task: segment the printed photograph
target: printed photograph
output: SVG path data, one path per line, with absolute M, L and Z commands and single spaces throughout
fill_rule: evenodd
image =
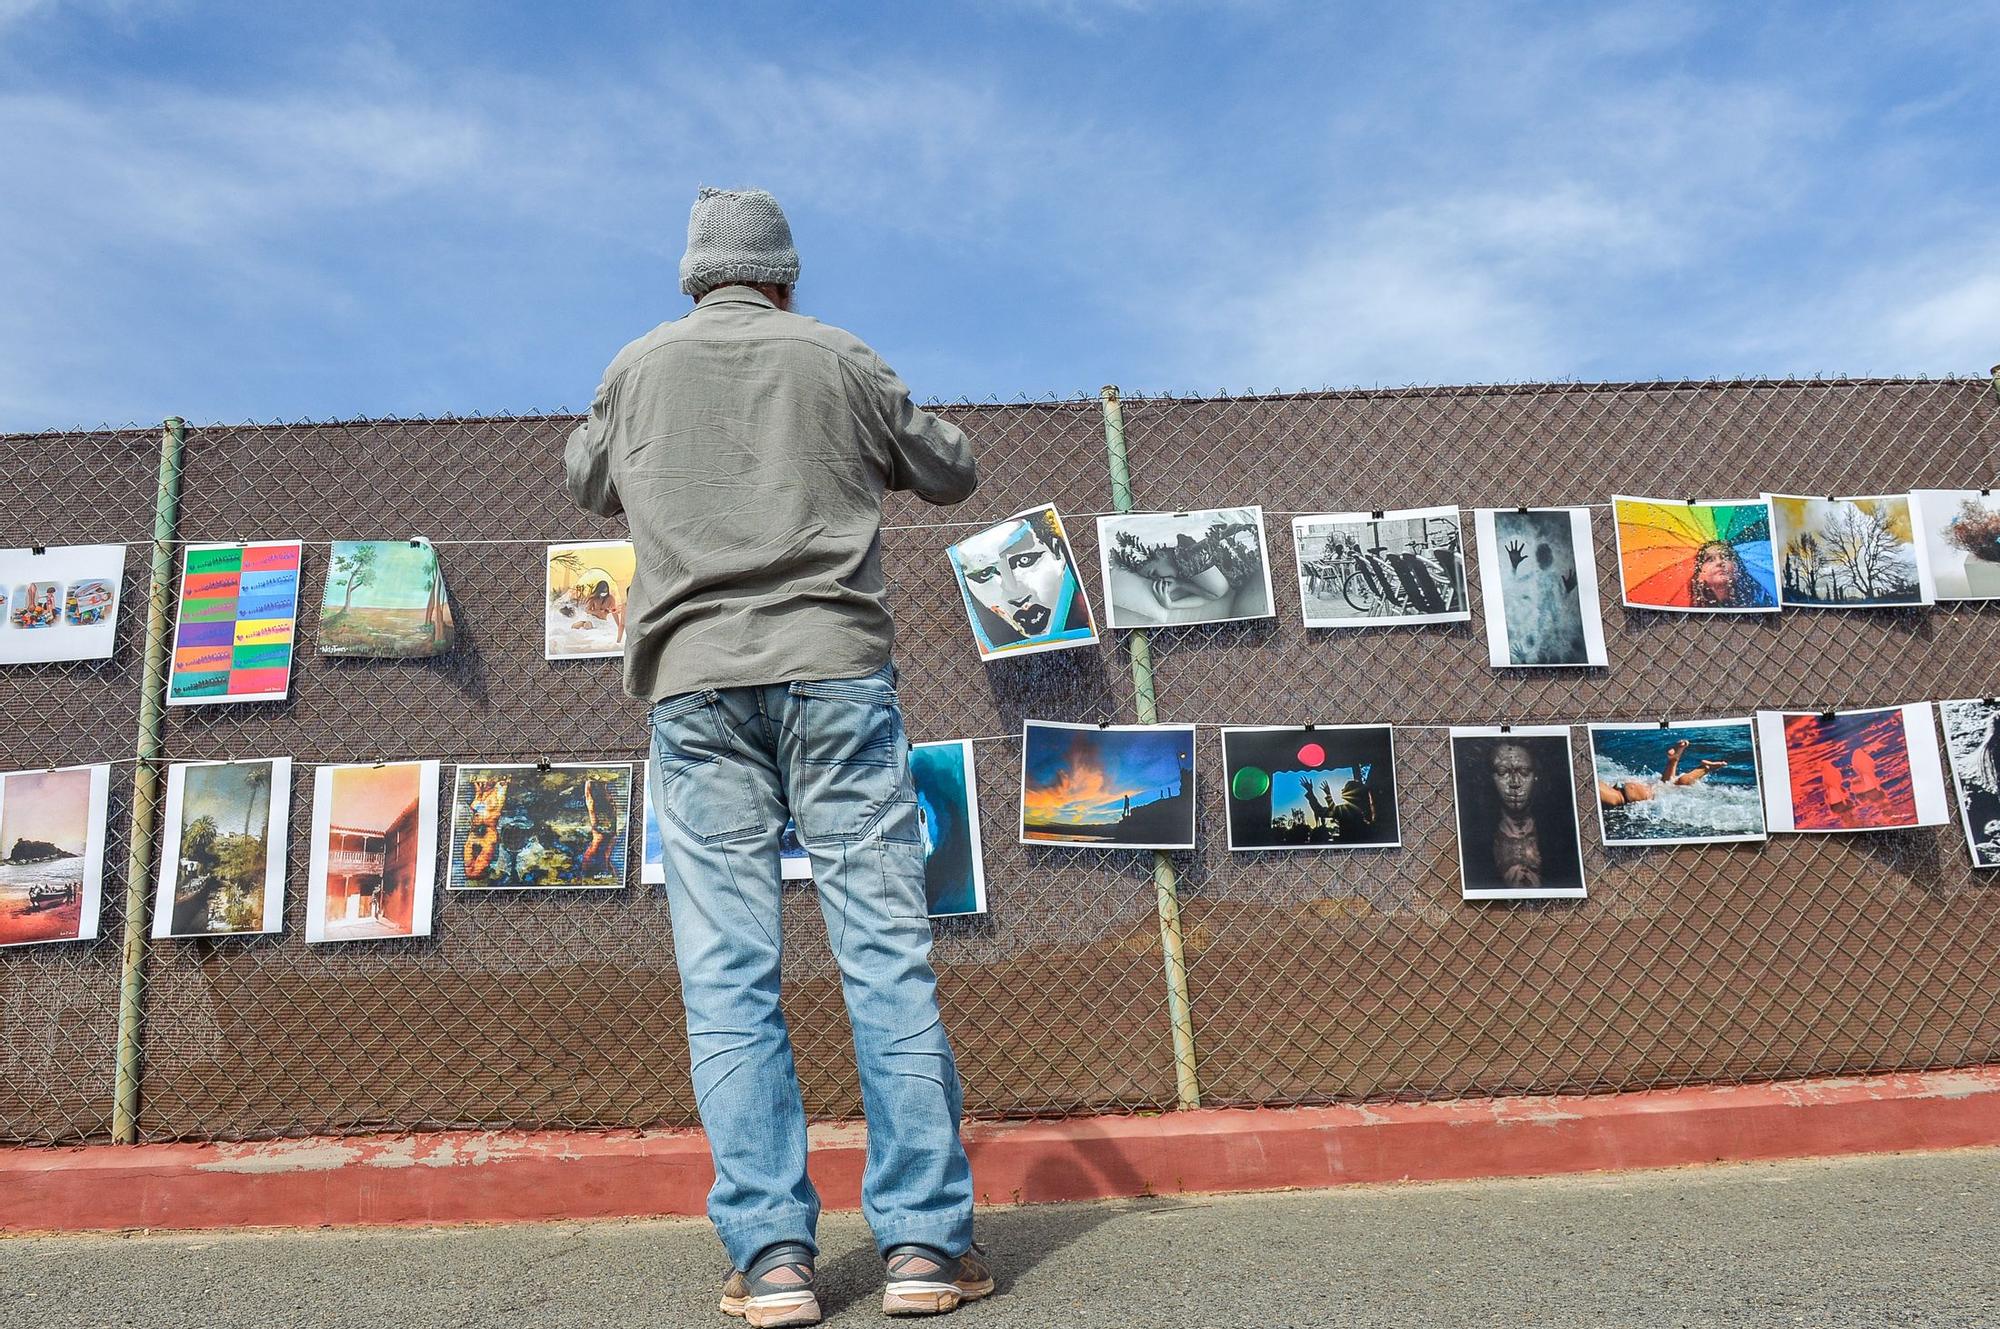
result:
M 546 559 L 545 659 L 622 657 L 626 636 L 626 610 L 636 566 L 633 545 L 628 541 L 598 541 L 550 545 Z
M 1769 494 L 1779 566 L 1779 598 L 1785 607 L 1893 607 L 1930 603 L 1928 560 L 1924 546 L 1916 541 L 1911 503 L 1907 494 L 1861 497 L 1822 497 Z
M 92 766 L 0 774 L 0 947 L 88 939 L 98 935 L 110 767 Z
M 625 885 L 632 765 L 617 763 L 567 763 L 542 768 L 536 764 L 464 765 L 456 767 L 448 889 L 616 889 Z
M 1856 832 L 1943 824 L 1947 819 L 1947 802 L 1930 704 L 1837 712 L 1758 712 L 1757 719 L 1760 754 L 1768 779 L 1766 789 L 1767 824 L 1772 832 Z
M 232 762 L 179 763 L 169 767 L 164 819 L 165 829 L 152 929 L 154 939 L 281 932 L 291 758 L 274 758 Z
M 1095 624 L 1061 517 L 1052 506 L 1022 512 L 946 549 L 982 660 L 1091 645 L 1098 641 Z
M 651 885 L 664 885 L 665 879 L 664 847 L 656 815 L 652 760 L 648 759 L 642 768 L 642 809 L 643 813 L 641 883 Z
M 430 935 L 436 858 L 439 764 L 435 760 L 323 766 L 316 770 L 309 864 L 306 942 L 315 943 Z
M 1470 618 L 1460 512 L 1455 506 L 1369 513 L 1322 514 L 1294 518 L 1293 539 L 1304 621 L 1306 627 L 1373 626 L 1465 621 Z
M 1477 509 L 1475 521 L 1490 664 L 1494 667 L 1578 667 L 1606 664 L 1589 511 L 1582 508 L 1520 509 Z
M 1779 605 L 1769 503 L 1765 499 L 1688 501 L 1615 496 L 1613 502 L 1623 601 L 1629 607 L 1704 613 L 1777 612 Z
M 1927 490 L 1915 490 L 1910 497 L 1936 600 L 1943 601 L 2000 599 L 2000 497 L 1983 490 Z
M 1602 839 L 1606 845 L 1641 846 L 1759 841 L 1766 839 L 1762 793 L 1758 777 L 1753 720 L 1744 718 L 1671 723 L 1593 724 L 1588 726 Z
M 1495 727 L 1457 727 L 1450 734 L 1462 898 L 1469 900 L 1584 898 L 1586 894 L 1582 865 L 1580 831 L 1573 779 L 1569 729 L 1565 726 L 1516 726 L 1506 730 Z
M 126 558 L 126 545 L 48 546 L 38 553 L 31 548 L 0 549 L 0 664 L 68 662 L 109 658 L 113 654 L 118 597 Z
M 270 541 L 245 544 L 198 544 L 184 549 L 181 593 L 168 686 L 168 705 L 192 705 L 283 700 L 288 693 L 298 604 L 301 544 L 297 541 Z
M 1240 620 L 1274 616 L 1270 569 L 1261 507 L 1254 506 L 1170 514 L 1128 514 L 1098 518 L 1099 551 L 1108 627 L 1124 629 Z
M 812 881 L 812 866 L 810 856 L 799 837 L 795 821 L 788 819 L 783 827 L 780 838 L 780 881 Z
M 1961 817 L 1974 867 L 2000 868 L 2000 700 L 1968 699 L 1939 702 L 1946 744 Z
M 447 653 L 454 645 L 455 629 L 448 594 L 435 549 L 423 540 L 334 541 L 321 606 L 319 645 L 325 655 L 378 658 L 425 658 Z
M 981 914 L 987 911 L 972 743 L 956 740 L 911 745 L 910 758 L 924 852 L 928 913 L 933 917 Z
M 1192 849 L 1195 827 L 1194 728 L 1181 726 L 1084 725 L 1028 720 L 1024 725 L 1021 824 L 1021 842 L 1076 847 Z
M 1386 725 L 1235 727 L 1222 729 L 1222 748 L 1227 795 L 1227 846 L 1232 850 L 1383 848 L 1399 846 L 1392 729 Z

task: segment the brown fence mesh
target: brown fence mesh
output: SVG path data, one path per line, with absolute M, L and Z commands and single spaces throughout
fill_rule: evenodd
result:
M 145 1139 L 248 1137 L 393 1127 L 642 1125 L 693 1120 L 663 895 L 635 882 L 622 893 L 443 894 L 431 938 L 306 948 L 302 941 L 312 762 L 415 756 L 456 759 L 643 758 L 642 712 L 619 692 L 616 662 L 541 659 L 542 544 L 623 532 L 572 510 L 558 483 L 566 417 L 201 428 L 187 434 L 180 540 L 306 539 L 301 647 L 288 702 L 171 710 L 166 757 L 296 757 L 284 935 L 150 945 L 141 1126 Z M 1445 736 L 1421 728 L 1397 734 L 1405 849 L 1344 855 L 1230 854 L 1223 845 L 1214 731 L 1201 734 L 1202 848 L 1179 856 L 1200 1081 L 1210 1104 L 1618 1088 L 2000 1060 L 2000 996 L 1989 976 L 2000 931 L 2000 885 L 1971 873 L 1958 831 L 1778 839 L 1765 846 L 1605 851 L 1585 832 L 1591 899 L 1577 904 L 1468 906 L 1458 903 Z M 1125 404 L 1137 506 L 1151 510 L 1262 502 L 1279 586 L 1276 620 L 1153 634 L 1162 719 L 1238 723 L 1564 721 L 1744 713 L 1761 706 L 1916 700 L 1993 692 L 2000 610 L 1978 606 L 1700 619 L 1620 610 L 1608 513 L 1595 513 L 1611 668 L 1581 672 L 1489 670 L 1476 626 L 1306 631 L 1288 572 L 1292 511 L 1601 501 L 1611 492 L 1732 497 L 1768 488 L 1850 493 L 1983 483 L 1993 472 L 2000 417 L 1983 380 L 1412 390 Z M 1098 607 L 1094 516 L 1111 506 L 1099 406 L 1092 400 L 947 410 L 978 442 L 985 483 L 961 511 L 896 501 L 884 539 L 912 737 L 1004 736 L 977 745 L 991 914 L 936 924 L 941 985 L 973 1115 L 1170 1108 L 1176 1093 L 1149 855 L 1019 847 L 1015 828 L 1021 719 L 1133 719 L 1131 674 L 1121 645 L 979 665 L 941 549 L 981 523 L 1047 500 L 1063 509 Z M 0 439 L 20 517 L 5 544 L 131 541 L 117 657 L 104 665 L 0 670 L 0 769 L 131 755 L 158 435 L 137 431 Z M 115 769 L 103 941 L 0 952 L 0 1140 L 104 1139 L 109 1129 L 130 764 Z M 434 661 L 329 660 L 313 646 L 329 539 L 409 536 L 436 541 L 461 625 L 459 649 Z M 812 1113 L 859 1112 L 836 971 L 809 898 L 787 902 L 786 1006 Z

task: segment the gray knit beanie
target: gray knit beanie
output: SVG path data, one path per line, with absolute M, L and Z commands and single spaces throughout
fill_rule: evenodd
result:
M 764 190 L 725 190 L 702 186 L 690 213 L 687 249 L 680 266 L 682 290 L 697 299 L 712 289 L 735 281 L 789 285 L 797 281 L 800 265 L 788 222 L 776 199 Z

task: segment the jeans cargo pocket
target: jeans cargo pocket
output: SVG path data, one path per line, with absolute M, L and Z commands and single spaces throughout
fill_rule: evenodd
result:
M 652 732 L 651 749 L 660 784 L 660 812 L 680 830 L 706 843 L 733 838 L 764 830 L 756 813 L 761 804 L 751 779 L 732 743 L 718 693 L 698 692 L 667 698 L 656 704 L 648 716 Z
M 917 838 L 913 805 L 913 793 L 909 787 L 908 754 L 896 693 L 886 670 L 863 678 L 791 683 L 789 727 L 793 744 L 793 815 L 807 845 L 856 840 L 878 832 L 889 838 L 909 841 Z

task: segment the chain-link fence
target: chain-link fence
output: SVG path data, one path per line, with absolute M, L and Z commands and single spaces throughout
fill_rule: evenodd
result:
M 190 429 L 177 540 L 306 539 L 301 647 L 287 702 L 170 710 L 163 759 L 295 756 L 285 930 L 280 936 L 150 943 L 147 952 L 141 1138 L 238 1138 L 395 1127 L 680 1125 L 694 1119 L 664 896 L 655 888 L 441 896 L 432 937 L 308 947 L 302 941 L 312 762 L 427 756 L 445 760 L 644 757 L 643 712 L 620 692 L 616 662 L 542 659 L 543 545 L 623 533 L 570 507 L 559 485 L 564 417 Z M 1623 1088 L 2000 1061 L 2000 884 L 1971 872 L 1957 828 L 1732 846 L 1605 851 L 1586 833 L 1587 902 L 1459 904 L 1445 736 L 1418 728 L 1397 735 L 1404 848 L 1363 854 L 1229 853 L 1215 806 L 1220 745 L 1203 729 L 1201 848 L 1177 855 L 1199 1087 L 1210 1105 Z M 1595 523 L 1611 667 L 1586 671 L 1490 670 L 1473 626 L 1306 631 L 1289 578 L 1289 512 L 1600 501 L 1612 492 L 1734 497 L 1764 489 L 1856 493 L 1984 483 L 1994 472 L 2000 414 L 1983 379 L 1438 389 L 1213 400 L 1129 399 L 1123 408 L 1137 508 L 1264 504 L 1279 589 L 1275 620 L 1152 633 L 1160 718 L 1215 723 L 1574 721 L 1747 713 L 1757 707 L 1917 700 L 1993 692 L 2000 607 L 1705 617 L 1620 610 L 1608 513 Z M 935 962 L 974 1116 L 1168 1109 L 1178 1101 L 1151 855 L 1017 844 L 1021 719 L 1133 720 L 1132 675 L 1116 632 L 1103 647 L 979 665 L 941 548 L 988 521 L 1047 500 L 1065 512 L 1082 568 L 1096 568 L 1094 516 L 1111 508 L 1100 406 L 1095 400 L 945 409 L 978 444 L 982 489 L 958 511 L 894 501 L 883 540 L 913 739 L 1002 736 L 977 745 L 991 913 L 937 923 Z M 149 430 L 0 439 L 18 515 L 4 544 L 131 541 L 117 654 L 108 664 L 6 668 L 0 770 L 121 757 L 133 753 L 158 436 Z M 101 941 L 0 951 L 0 1138 L 43 1143 L 110 1133 L 131 764 L 116 768 Z M 460 645 L 434 661 L 330 659 L 313 648 L 330 539 L 409 536 L 435 541 L 454 599 Z M 837 974 L 810 899 L 788 899 L 784 1001 L 811 1112 L 836 1118 L 860 1111 Z

